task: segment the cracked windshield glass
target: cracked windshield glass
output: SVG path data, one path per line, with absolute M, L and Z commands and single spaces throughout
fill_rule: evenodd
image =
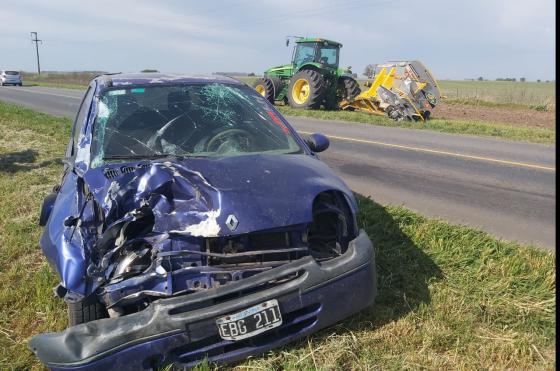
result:
M 169 156 L 228 156 L 261 153 L 284 154 L 301 152 L 300 148 L 283 122 L 261 97 L 256 97 L 249 87 L 212 83 L 169 86 L 134 87 L 106 90 L 99 98 L 96 119 L 94 124 L 92 148 L 92 167 L 100 166 L 107 161 L 126 158 L 136 159 Z

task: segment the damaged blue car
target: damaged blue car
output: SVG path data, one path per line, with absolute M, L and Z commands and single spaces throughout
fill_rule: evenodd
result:
M 377 293 L 373 245 L 364 231 L 359 229 L 356 221 L 357 205 L 351 190 L 315 155 L 329 147 L 328 138 L 318 133 L 303 139 L 265 98 L 243 83 L 224 77 L 194 77 L 153 74 L 117 74 L 97 76 L 88 87 L 75 120 L 65 156 L 61 181 L 45 199 L 39 220 L 44 229 L 39 245 L 61 281 L 54 291 L 68 306 L 68 328 L 62 332 L 38 334 L 29 341 L 30 350 L 51 370 L 148 370 L 170 365 L 180 368 L 189 368 L 205 358 L 212 362 L 231 362 L 277 347 L 333 324 L 372 304 Z

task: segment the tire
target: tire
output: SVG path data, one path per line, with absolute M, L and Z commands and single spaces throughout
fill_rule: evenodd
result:
M 274 103 L 274 86 L 272 80 L 268 78 L 264 77 L 256 80 L 253 86 L 255 90 L 271 103 Z
M 297 72 L 291 79 L 288 88 L 288 93 L 287 93 L 290 106 L 294 108 L 307 109 L 315 109 L 319 108 L 324 98 L 325 90 L 324 77 L 316 71 L 307 69 Z
M 350 77 L 344 76 L 339 79 L 338 84 L 339 100 L 345 99 L 349 101 L 353 99 L 361 93 L 361 90 L 357 81 Z
M 74 326 L 80 324 L 89 322 L 104 318 L 108 318 L 108 314 L 106 309 L 101 303 L 97 302 L 90 303 L 78 302 L 73 303 L 67 303 L 68 311 L 68 326 Z
M 338 94 L 326 94 L 325 98 L 324 99 L 323 105 L 326 110 L 336 110 L 339 108 L 338 104 L 339 100 L 338 98 Z

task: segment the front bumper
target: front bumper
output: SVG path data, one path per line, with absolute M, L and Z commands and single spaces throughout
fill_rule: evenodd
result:
M 105 319 L 71 327 L 62 332 L 39 334 L 30 340 L 29 347 L 51 370 L 148 370 L 172 363 L 180 364 L 187 367 L 192 366 L 205 357 L 212 362 L 236 361 L 274 348 L 333 324 L 359 311 L 372 304 L 377 292 L 374 250 L 370 240 L 363 230 L 349 245 L 348 251 L 341 256 L 319 264 L 311 257 L 306 257 L 232 284 L 202 292 L 156 301 L 143 311 L 122 317 Z M 216 318 L 261 303 L 271 299 L 278 299 L 284 322 L 281 326 L 254 337 L 238 341 L 228 341 L 220 339 L 215 322 Z
M 7 79 L 5 80 L 0 80 L 1 83 L 4 84 L 18 85 L 22 83 L 22 81 L 21 80 L 11 79 Z

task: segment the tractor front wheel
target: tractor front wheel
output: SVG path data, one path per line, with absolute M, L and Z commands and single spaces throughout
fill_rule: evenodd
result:
M 264 77 L 256 80 L 253 86 L 255 90 L 271 103 L 274 103 L 274 86 L 272 80 L 268 78 Z
M 345 76 L 340 78 L 338 82 L 338 90 L 339 100 L 344 99 L 350 101 L 360 94 L 361 90 L 357 81 L 350 77 Z
M 321 74 L 313 70 L 301 70 L 292 77 L 288 89 L 288 98 L 290 106 L 294 108 L 309 109 L 315 109 L 319 108 L 322 102 L 325 90 L 324 80 Z

